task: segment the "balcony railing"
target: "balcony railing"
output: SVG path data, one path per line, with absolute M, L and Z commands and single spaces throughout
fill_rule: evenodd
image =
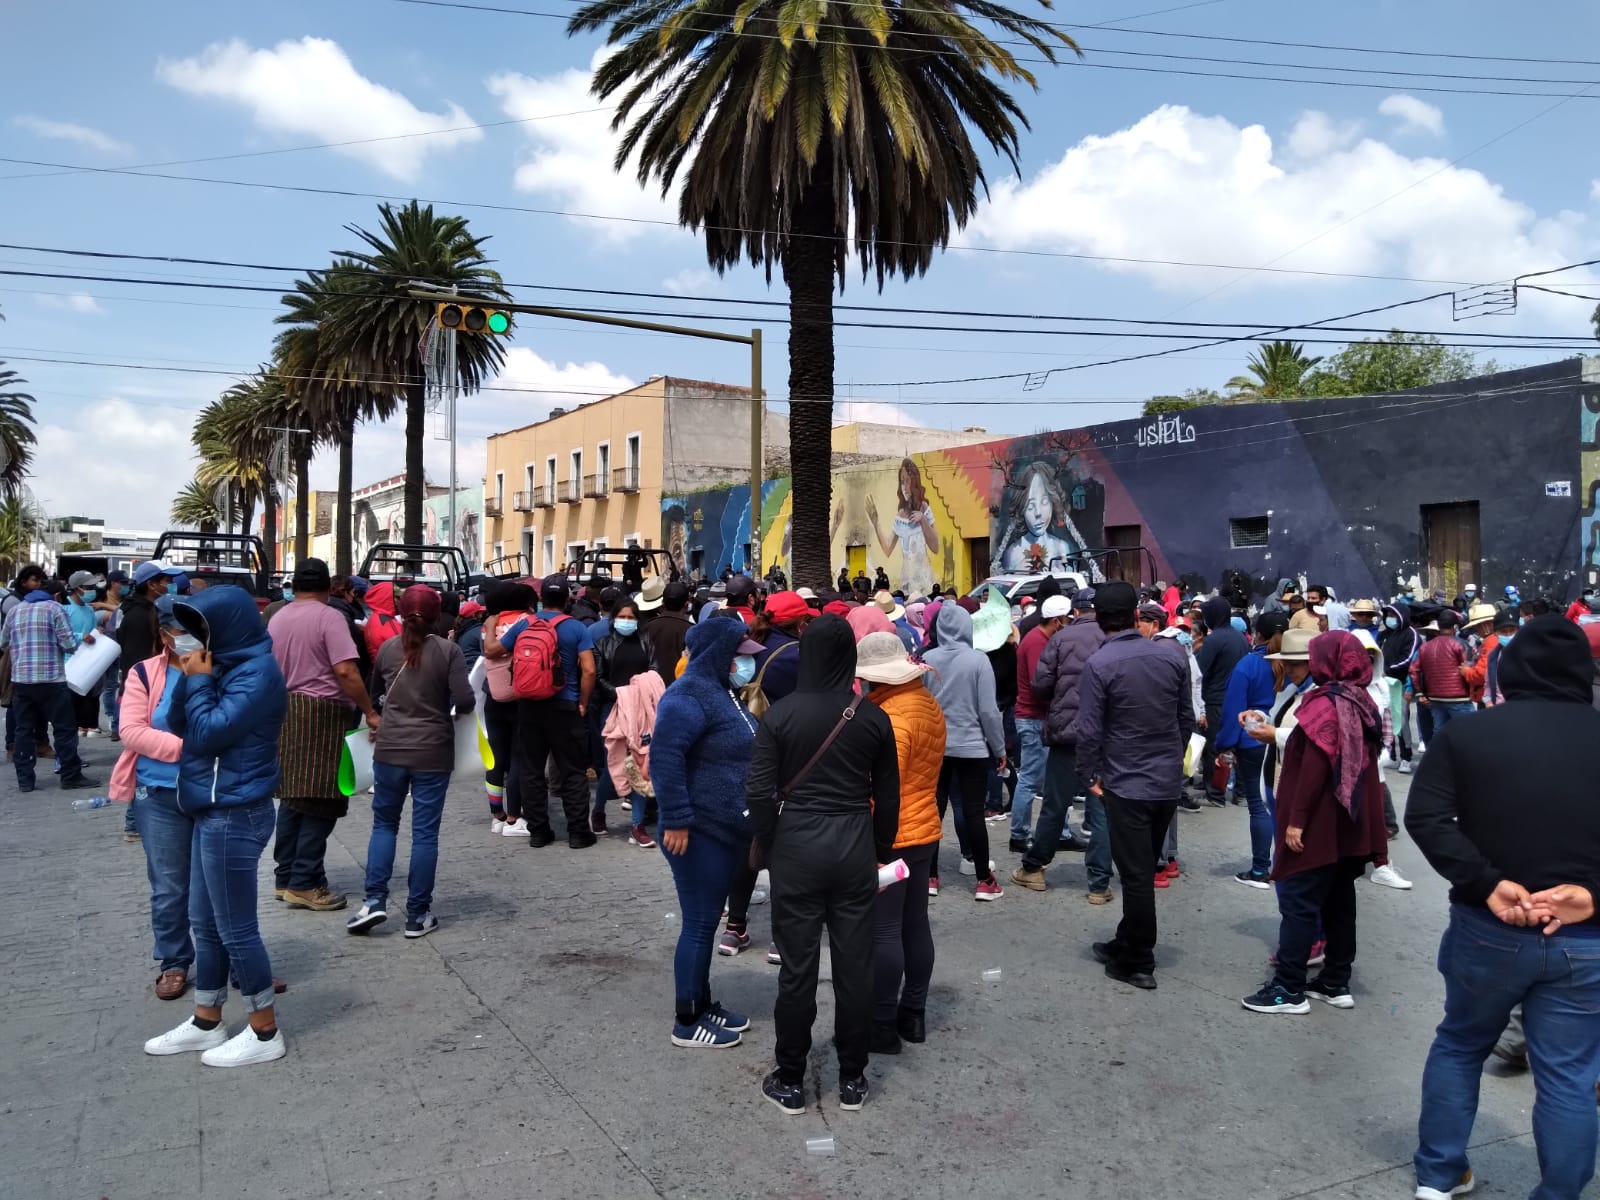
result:
M 533 511 L 533 493 L 524 491 L 514 492 L 512 507 L 514 512 L 526 513 Z
M 491 495 L 484 498 L 484 514 L 486 518 L 500 518 L 503 514 L 503 497 Z
M 608 485 L 609 481 L 605 473 L 596 473 L 584 477 L 583 486 L 583 496 L 587 498 L 604 498 L 608 493 Z
M 553 508 L 556 502 L 554 485 L 536 487 L 533 496 L 534 508 L 539 509 Z
M 575 477 L 568 480 L 562 488 L 560 499 L 563 503 L 572 504 L 578 504 L 582 502 L 581 480 Z
M 637 493 L 640 489 L 640 470 L 636 467 L 622 466 L 613 469 L 611 486 L 613 491 L 620 493 Z

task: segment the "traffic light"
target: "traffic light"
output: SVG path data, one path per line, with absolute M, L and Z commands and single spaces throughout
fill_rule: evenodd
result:
M 510 315 L 500 309 L 454 303 L 438 303 L 437 308 L 437 321 L 440 328 L 478 334 L 504 335 L 509 333 L 511 324 Z

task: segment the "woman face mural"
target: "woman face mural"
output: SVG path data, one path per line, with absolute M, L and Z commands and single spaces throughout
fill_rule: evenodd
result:
M 1040 473 L 1034 473 L 1028 487 L 1023 515 L 1023 519 L 1029 535 L 1036 541 L 1045 538 L 1054 516 L 1054 508 L 1044 476 Z
M 999 548 L 990 566 L 995 573 L 1036 573 L 1070 568 L 1068 558 L 1084 547 L 1083 539 L 1072 523 L 1069 507 L 1054 465 L 1037 460 L 1028 464 L 1010 484 L 1004 527 L 995 543 Z

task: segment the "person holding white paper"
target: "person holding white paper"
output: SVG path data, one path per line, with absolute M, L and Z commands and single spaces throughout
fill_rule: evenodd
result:
M 409 789 L 412 801 L 412 837 L 405 936 L 418 939 L 436 930 L 438 922 L 431 910 L 438 852 L 438 834 L 456 752 L 455 719 L 465 717 L 470 724 L 475 698 L 461 650 L 455 643 L 431 632 L 441 615 L 441 594 L 425 584 L 407 587 L 397 604 L 403 632 L 383 644 L 374 663 L 370 691 L 381 705 L 384 720 L 375 737 L 374 762 L 373 828 L 369 839 L 363 906 L 346 924 L 349 934 L 364 934 L 385 921 L 399 823 Z

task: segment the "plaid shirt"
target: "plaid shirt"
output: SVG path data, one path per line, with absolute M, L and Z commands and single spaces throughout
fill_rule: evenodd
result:
M 78 647 L 78 641 L 61 606 L 51 601 L 21 603 L 13 609 L 6 619 L 6 642 L 11 654 L 13 684 L 28 684 L 65 682 L 64 657 Z

